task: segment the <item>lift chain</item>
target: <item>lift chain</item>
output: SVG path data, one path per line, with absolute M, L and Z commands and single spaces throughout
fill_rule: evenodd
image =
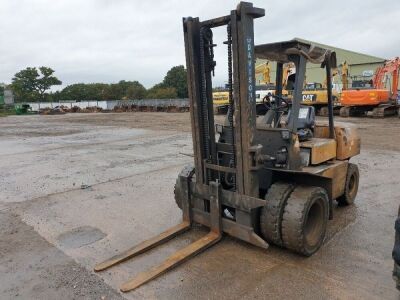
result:
M 232 58 L 232 41 L 231 22 L 227 26 L 227 40 L 226 45 L 227 43 L 228 59 L 228 77 L 229 99 L 228 120 L 231 131 L 232 154 L 232 166 L 230 167 L 236 168 L 236 163 L 235 142 L 234 135 L 233 118 L 234 110 L 233 87 L 233 81 Z M 235 191 L 236 189 L 236 177 L 234 174 L 232 177 L 232 184 Z
M 209 131 L 209 124 L 207 104 L 207 94 L 206 77 L 205 54 L 205 32 L 208 28 L 201 27 L 200 32 L 200 61 L 201 83 L 201 114 L 202 118 L 201 131 L 201 135 L 203 139 L 203 150 L 205 154 L 208 160 L 211 153 L 210 150 L 210 145 L 209 140 L 210 136 Z M 209 176 L 209 172 L 206 172 L 205 177 L 205 181 L 208 182 Z
M 202 27 L 200 30 L 200 61 L 201 83 L 201 110 L 202 122 L 201 127 L 202 131 L 201 133 L 203 140 L 203 148 L 206 160 L 212 160 L 211 153 L 210 144 L 210 140 L 215 137 L 210 137 L 210 127 L 208 105 L 208 101 L 212 101 L 212 99 L 208 99 L 207 89 L 212 87 L 207 87 L 207 74 L 212 72 L 214 76 L 214 72 L 216 63 L 214 60 L 214 52 L 212 48 L 216 46 L 213 42 L 213 34 L 211 29 L 207 27 Z M 209 169 L 205 173 L 205 181 L 208 182 L 211 178 L 211 173 Z

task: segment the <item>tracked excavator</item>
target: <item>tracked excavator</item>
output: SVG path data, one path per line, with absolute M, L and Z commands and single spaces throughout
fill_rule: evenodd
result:
M 312 105 L 315 109 L 317 115 L 326 117 L 329 115 L 328 108 L 328 103 L 327 92 L 326 88 L 321 83 L 317 83 L 307 83 L 303 89 L 302 100 L 302 105 Z M 338 115 L 340 107 L 339 99 L 339 95 L 336 91 L 332 91 L 332 95 L 334 106 L 334 113 Z
M 387 116 L 394 115 L 398 113 L 400 118 L 399 93 L 398 89 L 399 85 L 400 57 L 395 57 L 397 58 L 388 61 L 382 66 L 378 68 L 375 72 L 372 80 L 373 88 L 360 88 L 343 90 L 341 97 L 341 105 L 343 106 L 340 110 L 340 117 L 346 117 L 354 115 L 362 115 L 367 114 L 368 116 L 380 118 Z
M 268 105 L 265 101 L 265 97 L 269 94 L 274 94 L 276 90 L 267 87 L 271 87 L 270 70 L 269 62 L 267 61 L 255 67 L 255 74 L 256 78 L 259 77 L 256 88 L 256 100 L 257 106 L 256 110 L 258 115 L 264 115 L 268 109 Z M 226 114 L 229 107 L 229 91 L 227 89 L 220 91 L 214 91 L 213 94 L 214 114 Z M 266 87 L 267 89 L 263 88 Z
M 102 271 L 133 257 L 140 255 L 190 229 L 193 223 L 201 224 L 210 229 L 209 233 L 168 257 L 161 264 L 139 274 L 121 285 L 121 291 L 128 292 L 165 273 L 220 241 L 226 234 L 264 249 L 273 244 L 305 256 L 311 256 L 322 246 L 329 220 L 334 217 L 335 200 L 342 205 L 349 205 L 354 202 L 358 189 L 359 173 L 356 165 L 349 160 L 360 152 L 360 140 L 355 128 L 350 125 L 334 123 L 332 93 L 331 88 L 327 88 L 329 112 L 328 122 L 316 124 L 314 108 L 301 105 L 306 61 L 322 64 L 326 69 L 327 82 L 331 82 L 331 68 L 336 65 L 335 53 L 307 43 L 290 41 L 254 46 L 254 20 L 264 16 L 264 9 L 253 7 L 252 3 L 242 2 L 227 15 L 206 20 L 191 17 L 183 18 L 183 24 L 194 157 L 194 164 L 185 167 L 178 176 L 175 187 L 175 200 L 182 212 L 182 222 L 116 256 L 96 265 L 95 271 Z M 226 28 L 226 40 L 221 47 L 226 47 L 230 102 L 225 121 L 221 125 L 214 122 L 212 95 L 212 79 L 215 66 L 213 29 L 222 26 Z M 254 62 L 256 57 L 277 62 L 276 92 L 274 104 L 265 116 L 256 118 L 256 108 Z M 283 64 L 289 62 L 296 64 L 297 75 L 294 84 L 293 99 L 287 117 L 283 118 L 283 111 L 288 108 L 282 97 L 282 80 Z

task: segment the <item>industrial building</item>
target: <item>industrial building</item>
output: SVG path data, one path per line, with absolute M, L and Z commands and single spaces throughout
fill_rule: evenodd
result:
M 341 86 L 341 67 L 344 62 L 346 62 L 348 67 L 348 79 L 350 84 L 352 80 L 354 80 L 362 78 L 367 80 L 371 78 L 377 67 L 383 65 L 385 58 L 378 57 L 335 47 L 299 38 L 293 38 L 300 42 L 310 43 L 323 48 L 332 50 L 336 52 L 339 76 L 335 76 L 333 80 L 337 86 Z M 323 83 L 325 79 L 325 71 L 318 65 L 309 63 L 307 66 L 306 77 L 306 82 L 316 82 Z M 275 83 L 275 70 L 276 66 L 274 63 L 270 63 L 270 75 L 271 83 Z M 262 84 L 262 74 L 256 74 L 256 80 L 258 84 Z M 260 66 L 267 61 L 261 59 L 257 59 L 256 66 Z

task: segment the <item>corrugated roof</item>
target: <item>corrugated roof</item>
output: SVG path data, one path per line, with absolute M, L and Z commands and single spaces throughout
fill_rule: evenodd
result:
M 336 52 L 337 56 L 338 65 L 342 63 L 345 60 L 351 65 L 361 64 L 376 63 L 382 62 L 386 60 L 385 58 L 382 58 L 353 51 L 340 48 L 328 45 L 323 44 L 308 40 L 296 37 L 294 39 L 300 42 L 311 43 L 326 49 L 334 50 Z

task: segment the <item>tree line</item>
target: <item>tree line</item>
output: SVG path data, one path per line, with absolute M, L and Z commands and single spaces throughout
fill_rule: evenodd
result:
M 79 101 L 92 100 L 113 100 L 136 99 L 163 99 L 184 98 L 188 98 L 186 70 L 182 64 L 171 68 L 164 77 L 163 81 L 147 89 L 138 81 L 130 81 L 122 80 L 117 83 L 78 83 L 69 85 L 59 91 L 54 92 L 48 91 L 54 86 L 63 84 L 54 74 L 56 72 L 48 67 L 29 67 L 15 74 L 9 87 L 12 89 L 16 102 L 23 102 L 50 101 L 75 100 Z

